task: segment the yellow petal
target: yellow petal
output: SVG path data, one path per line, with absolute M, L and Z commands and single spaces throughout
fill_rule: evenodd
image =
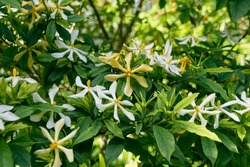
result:
M 129 98 L 132 94 L 133 90 L 131 87 L 130 81 L 130 77 L 127 77 L 126 84 L 124 90 L 125 96 L 126 94 Z
M 130 52 L 126 55 L 125 59 L 126 63 L 126 66 L 127 70 L 131 71 L 129 70 L 131 70 L 130 66 L 132 58 L 132 52 Z
M 148 65 L 144 64 L 141 65 L 137 68 L 132 70 L 132 73 L 139 72 L 149 72 L 153 71 L 153 68 Z
M 121 71 L 125 73 L 126 72 L 128 71 L 120 65 L 119 62 L 115 61 L 117 60 L 112 59 L 110 62 L 110 63 L 113 68 L 117 68 L 121 70 Z
M 145 78 L 141 76 L 138 76 L 134 74 L 132 74 L 131 77 L 133 77 L 136 81 L 137 79 L 137 81 L 142 87 L 147 88 L 148 86 L 148 85 Z
M 66 156 L 69 162 L 73 162 L 74 160 L 73 149 L 68 149 L 60 145 L 58 147 L 63 153 L 64 151 L 64 153 Z
M 22 56 L 28 51 L 26 49 L 24 50 L 19 53 L 14 57 L 14 61 L 19 61 Z
M 126 74 L 124 73 L 122 74 L 110 74 L 105 76 L 104 78 L 107 80 L 112 82 L 120 78 L 125 77 L 126 77 Z

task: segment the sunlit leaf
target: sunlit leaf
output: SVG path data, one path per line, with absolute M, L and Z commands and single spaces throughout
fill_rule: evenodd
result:
M 204 153 L 208 159 L 212 162 L 212 166 L 214 166 L 216 160 L 218 155 L 218 151 L 216 145 L 214 141 L 209 139 L 205 137 L 202 137 L 201 140 L 202 148 Z

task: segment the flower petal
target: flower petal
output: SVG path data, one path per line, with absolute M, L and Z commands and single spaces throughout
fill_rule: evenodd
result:
M 130 120 L 135 121 L 135 119 L 134 115 L 130 112 L 128 111 L 119 104 L 118 105 L 118 106 L 122 111 Z
M 203 107 L 208 103 L 212 101 L 215 97 L 215 93 L 211 94 L 204 99 L 202 103 L 201 103 L 199 107 L 202 108 Z
M 119 123 L 120 121 L 118 116 L 118 112 L 117 105 L 115 105 L 114 108 L 114 116 L 113 114 L 115 121 L 116 119 Z
M 76 131 L 77 132 L 79 128 L 76 129 L 62 139 L 61 138 L 58 142 L 58 144 L 62 144 L 66 141 L 72 138 L 76 135 Z
M 59 40 L 56 40 L 54 41 L 57 47 L 61 49 L 63 48 L 64 49 L 68 49 L 71 47 L 67 45 L 63 42 Z
M 63 52 L 55 53 L 51 54 L 51 56 L 58 59 L 58 58 L 62 58 L 63 57 L 69 52 L 71 51 L 69 49 Z
M 71 44 L 75 44 L 74 43 L 79 33 L 79 30 L 75 29 L 71 34 Z
M 109 90 L 111 94 L 113 99 L 115 100 L 116 98 L 117 82 L 115 80 L 110 86 Z
M 64 118 L 61 118 L 60 120 L 56 122 L 54 126 L 55 132 L 54 140 L 57 141 L 58 141 L 59 134 L 63 126 L 64 126 L 65 122 Z
M 5 126 L 4 128 L 4 123 L 0 118 L 0 130 L 4 130 Z
M 47 120 L 46 127 L 49 129 L 53 128 L 55 123 L 54 122 L 54 115 L 53 117 L 54 113 L 52 110 L 50 113 L 50 116 L 48 122 Z
M 179 111 L 180 116 L 181 115 L 184 115 L 188 113 L 194 112 L 194 110 L 191 110 L 183 109 Z
M 207 122 L 207 119 L 206 121 L 200 112 L 198 112 L 198 115 L 201 121 L 201 125 L 206 126 Z
M 125 59 L 126 63 L 126 68 L 129 72 L 131 70 L 130 63 L 131 65 L 132 55 L 133 55 L 132 52 L 130 52 L 126 55 Z
M 49 148 L 45 149 L 40 149 L 35 151 L 34 154 L 36 154 L 42 156 L 49 155 L 49 154 L 52 150 Z
M 142 76 L 137 76 L 139 75 L 132 74 L 131 77 L 135 79 L 142 87 L 147 88 L 148 86 L 146 79 Z
M 58 93 L 59 89 L 59 87 L 55 87 L 51 89 L 50 89 L 49 93 L 50 103 L 53 104 L 54 102 L 54 98 L 57 93 Z
M 229 112 L 224 109 L 221 109 L 223 113 L 224 113 L 234 120 L 234 121 L 239 122 L 240 122 L 240 120 L 236 114 L 232 113 Z
M 69 104 L 63 104 L 62 107 L 64 108 L 68 111 L 74 111 L 76 108 L 73 106 Z
M 130 77 L 127 77 L 127 78 L 124 90 L 125 95 L 129 97 L 132 95 L 133 91 L 132 87 L 131 89 Z
M 41 112 L 37 114 L 35 114 L 30 116 L 30 120 L 34 122 L 39 122 L 44 114 L 45 114 L 45 112 Z
M 120 78 L 125 77 L 126 77 L 126 74 L 124 73 L 122 74 L 109 74 L 104 77 L 105 79 L 112 82 L 115 81 Z
M 60 145 L 58 147 L 63 153 L 64 151 L 64 153 L 66 156 L 69 162 L 73 162 L 74 160 L 73 149 L 68 149 Z
M 44 136 L 52 143 L 54 142 L 53 138 L 51 136 L 47 130 L 48 129 L 46 129 L 42 127 L 40 127 L 41 130 Z
M 127 69 L 123 68 L 118 61 L 117 61 L 113 59 L 110 60 L 110 65 L 114 68 L 120 69 L 121 71 L 125 73 L 126 71 L 127 73 Z
M 19 119 L 20 118 L 13 113 L 8 111 L 5 112 L 0 114 L 0 118 L 6 121 L 15 121 Z
M 153 68 L 148 65 L 144 64 L 141 65 L 135 69 L 134 68 L 131 72 L 133 73 L 140 72 L 148 72 L 153 71 Z
M 33 92 L 32 98 L 33 96 L 33 101 L 36 103 L 40 102 L 41 103 L 48 103 L 46 101 L 42 99 L 40 95 L 36 92 L 34 94 Z
M 58 113 L 60 117 L 65 119 L 65 125 L 68 127 L 72 126 L 71 125 L 71 120 L 69 116 L 66 116 L 62 113 Z
M 61 167 L 62 163 L 60 159 L 59 150 L 57 149 L 55 149 L 55 157 L 54 162 L 52 167 Z
M 2 113 L 6 111 L 9 111 L 13 109 L 13 106 L 5 105 L 0 105 L 0 113 Z

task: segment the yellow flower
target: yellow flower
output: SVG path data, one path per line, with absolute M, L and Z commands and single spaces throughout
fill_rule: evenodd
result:
M 178 63 L 181 63 L 180 72 L 180 73 L 184 73 L 186 70 L 186 65 L 188 65 L 190 67 L 192 63 L 190 59 L 186 56 L 184 57 L 181 59 L 180 59 Z
M 131 52 L 126 55 L 125 60 L 126 64 L 124 69 L 117 60 L 112 59 L 110 62 L 111 66 L 120 70 L 124 73 L 120 74 L 110 74 L 105 76 L 105 79 L 112 82 L 115 81 L 120 78 L 126 77 L 126 83 L 124 91 L 125 95 L 130 96 L 131 96 L 133 90 L 131 87 L 131 83 L 130 85 L 131 78 L 134 78 L 142 87 L 147 88 L 148 86 L 148 85 L 145 78 L 143 76 L 139 76 L 134 73 L 141 72 L 149 72 L 153 70 L 150 66 L 145 64 L 141 64 L 139 67 L 132 69 L 131 68 L 132 52 Z
M 119 61 L 120 58 L 122 54 L 122 51 L 118 53 L 112 53 L 108 54 L 110 53 L 106 54 L 106 56 L 100 56 L 98 57 L 102 62 L 109 63 L 112 59 L 116 59 L 114 60 Z

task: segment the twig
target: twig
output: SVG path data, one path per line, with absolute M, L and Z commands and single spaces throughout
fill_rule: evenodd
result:
M 96 9 L 92 0 L 89 0 L 90 4 L 94 10 L 96 16 L 99 24 L 104 35 L 106 39 L 109 39 L 109 37 L 103 25 L 103 23 L 101 19 L 99 14 L 98 13 L 97 9 Z

